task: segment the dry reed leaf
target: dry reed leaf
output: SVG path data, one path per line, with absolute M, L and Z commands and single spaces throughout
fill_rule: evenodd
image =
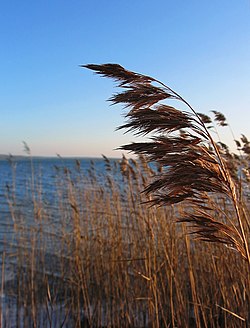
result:
M 229 310 L 217 304 L 215 305 L 220 308 L 224 311 L 230 314 L 244 322 L 246 321 L 244 318 Z

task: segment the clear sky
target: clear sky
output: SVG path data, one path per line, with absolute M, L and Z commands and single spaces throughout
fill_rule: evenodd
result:
M 120 132 L 115 132 L 115 128 L 123 122 L 122 111 L 119 106 L 111 106 L 106 101 L 115 91 L 113 82 L 95 75 L 90 71 L 80 68 L 79 64 L 96 63 L 118 63 L 127 68 L 159 79 L 174 89 L 193 105 L 197 111 L 207 113 L 212 109 L 223 112 L 230 122 L 236 136 L 242 133 L 250 137 L 250 0 L 214 0 L 208 1 L 192 0 L 188 1 L 180 0 L 66 0 L 0 0 L 0 153 L 23 154 L 22 141 L 26 141 L 34 155 L 89 156 L 99 156 L 103 154 L 114 157 L 120 156 L 119 152 L 112 150 L 123 144 L 135 140 L 134 136 Z

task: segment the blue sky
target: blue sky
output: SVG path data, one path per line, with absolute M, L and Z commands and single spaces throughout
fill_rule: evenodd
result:
M 212 108 L 224 113 L 228 119 L 237 138 L 242 133 L 250 137 L 250 0 L 228 0 L 212 1 L 124 0 L 71 0 L 31 0 L 1 0 L 0 5 L 0 70 L 1 74 L 0 83 L 0 153 L 23 154 L 22 140 L 26 141 L 30 147 L 33 155 L 90 156 L 99 156 L 103 154 L 114 157 L 120 156 L 119 152 L 113 150 L 126 142 L 135 141 L 135 137 L 114 129 L 123 122 L 122 109 L 118 106 L 111 106 L 106 101 L 115 91 L 113 82 L 99 77 L 78 65 L 89 63 L 118 63 L 131 70 L 150 75 L 162 81 L 178 92 L 200 112 L 208 113 Z M 231 137 L 230 133 L 221 131 L 229 145 Z

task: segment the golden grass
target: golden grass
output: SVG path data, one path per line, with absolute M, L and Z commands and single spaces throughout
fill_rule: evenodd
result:
M 34 190 L 28 184 L 27 193 L 34 193 L 32 198 L 35 221 L 32 227 L 28 229 L 25 223 L 25 216 L 20 215 L 13 198 L 9 198 L 15 223 L 15 235 L 18 247 L 13 249 L 12 255 L 6 252 L 4 261 L 5 267 L 15 258 L 16 279 L 2 283 L 2 289 L 5 294 L 12 295 L 12 303 L 2 309 L 2 321 L 7 327 L 13 324 L 22 327 L 103 327 L 247 327 L 249 322 L 250 304 L 249 282 L 247 276 L 247 262 L 242 260 L 238 253 L 221 244 L 195 242 L 187 233 L 187 227 L 185 223 L 176 224 L 176 218 L 184 209 L 182 205 L 166 207 L 149 207 L 141 202 L 150 200 L 141 191 L 152 180 L 152 171 L 143 158 L 136 161 L 128 161 L 124 157 L 116 167 L 106 158 L 107 170 L 103 178 L 98 179 L 94 166 L 89 174 L 84 174 L 78 164 L 77 172 L 71 172 L 67 169 L 58 171 L 55 203 L 51 209 L 43 201 L 39 180 L 34 177 Z M 229 217 L 233 211 L 233 208 L 222 199 L 215 200 Z M 117 171 L 122 172 L 122 180 L 116 181 Z M 14 318 L 11 312 L 16 307 Z M 55 207 L 57 212 L 55 221 Z
M 23 327 L 178 327 L 216 328 L 250 327 L 250 268 L 249 239 L 250 235 L 249 208 L 244 192 L 249 183 L 250 141 L 243 135 L 236 143 L 241 156 L 231 153 L 225 144 L 213 138 L 213 130 L 217 133 L 216 126 L 211 118 L 194 110 L 187 101 L 170 88 L 156 79 L 129 71 L 116 64 L 86 65 L 99 74 L 115 79 L 124 90 L 111 98 L 112 103 L 122 103 L 131 110 L 126 114 L 127 122 L 121 127 L 140 135 L 151 135 L 151 141 L 134 143 L 120 147 L 138 154 L 138 160 L 129 160 L 123 157 L 120 162 L 111 162 L 105 156 L 106 172 L 100 178 L 93 164 L 87 174 L 81 170 L 80 161 L 76 162 L 75 173 L 66 168 L 58 169 L 53 204 L 47 204 L 31 159 L 31 175 L 27 190 L 29 204 L 22 205 L 23 212 L 16 204 L 15 183 L 7 188 L 7 197 L 15 231 L 13 251 L 8 243 L 3 256 L 1 291 L 9 296 L 1 305 L 1 325 Z M 172 98 L 185 104 L 190 112 L 184 112 L 161 102 Z M 220 126 L 227 126 L 226 118 L 219 112 L 213 111 L 215 123 Z M 4 273 L 11 264 L 15 273 L 14 279 L 6 282 Z M 31 209 L 30 215 L 34 220 L 32 225 L 27 226 L 27 212 Z M 157 166 L 151 167 L 147 161 L 153 161 Z M 25 143 L 26 152 L 30 155 L 30 150 Z

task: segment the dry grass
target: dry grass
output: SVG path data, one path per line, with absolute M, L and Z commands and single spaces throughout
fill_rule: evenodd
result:
M 247 327 L 250 311 L 249 302 L 250 296 L 247 278 L 247 262 L 242 260 L 238 253 L 221 244 L 195 242 L 188 236 L 185 223 L 176 224 L 176 219 L 185 209 L 182 204 L 166 207 L 149 207 L 145 202 L 150 201 L 150 197 L 139 192 L 152 181 L 153 170 L 142 157 L 135 162 L 124 158 L 117 164 L 106 159 L 106 173 L 99 179 L 94 166 L 87 175 L 78 165 L 76 172 L 70 172 L 67 168 L 57 169 L 57 184 L 55 202 L 52 207 L 48 207 L 42 199 L 38 180 L 34 179 L 35 190 L 27 186 L 27 193 L 35 192 L 35 197 L 31 197 L 33 206 L 35 221 L 30 229 L 26 228 L 25 217 L 20 214 L 20 209 L 13 207 L 12 215 L 15 220 L 15 237 L 17 241 L 17 247 L 13 248 L 13 253 L 5 256 L 5 267 L 15 258 L 16 279 L 1 284 L 3 292 L 12 296 L 10 306 L 5 305 L 1 315 L 6 327 L 11 327 L 14 319 L 18 327 L 103 327 Z M 211 198 L 229 217 L 234 210 L 223 198 Z M 121 177 L 117 181 L 117 176 L 120 171 Z M 13 199 L 8 199 L 13 206 Z
M 8 186 L 6 194 L 14 227 L 13 245 L 7 244 L 2 259 L 2 271 L 1 292 L 9 296 L 1 304 L 1 326 L 6 327 L 150 327 L 189 327 L 222 328 L 249 327 L 250 320 L 249 241 L 249 208 L 244 192 L 249 185 L 249 165 L 250 143 L 244 135 L 236 143 L 241 155 L 237 156 L 229 151 L 228 147 L 220 141 L 216 142 L 213 136 L 213 129 L 217 133 L 216 125 L 228 126 L 224 114 L 214 111 L 214 121 L 206 115 L 196 112 L 184 99 L 171 89 L 155 79 L 126 70 L 117 64 L 86 66 L 102 75 L 114 78 L 125 90 L 112 97 L 112 103 L 124 103 L 126 107 L 130 107 L 125 124 L 121 127 L 141 135 L 152 135 L 151 141 L 123 146 L 123 150 L 131 150 L 138 154 L 137 160 L 129 160 L 124 157 L 119 161 L 111 161 L 105 157 L 106 171 L 100 177 L 93 164 L 86 174 L 77 160 L 74 172 L 65 166 L 56 168 L 53 202 L 48 204 L 41 188 L 40 177 L 36 176 L 31 158 L 31 175 L 27 184 L 27 201 L 21 205 L 17 203 L 15 180 L 15 168 L 13 164 L 13 184 Z M 183 112 L 161 102 L 166 99 L 174 99 L 186 104 L 190 112 Z M 14 278 L 7 282 L 4 275 L 8 268 L 14 272 Z M 32 224 L 27 226 L 27 215 L 33 218 Z M 155 165 L 150 165 L 147 161 L 153 161 Z

